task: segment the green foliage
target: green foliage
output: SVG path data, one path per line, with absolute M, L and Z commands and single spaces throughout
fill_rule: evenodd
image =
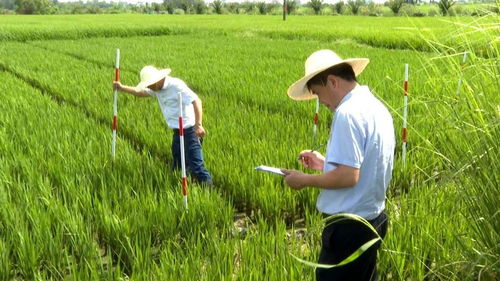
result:
M 404 2 L 403 0 L 390 0 L 389 2 L 388 0 L 388 5 L 392 12 L 396 15 L 398 14 Z
M 413 16 L 418 10 L 415 5 L 408 4 L 404 3 L 401 7 L 399 11 L 399 14 L 403 16 Z
M 179 14 L 179 11 L 175 12 L 176 9 L 182 9 L 184 14 L 202 14 L 206 12 L 207 6 L 203 0 L 164 0 L 161 6 L 156 3 L 152 3 L 153 12 L 157 13 L 161 13 L 165 11 L 170 14 L 175 14 L 173 13 Z
M 367 5 L 361 6 L 361 7 L 358 13 L 365 16 L 380 16 L 382 15 L 382 11 L 381 6 L 373 2 L 372 2 Z
M 214 9 L 215 13 L 220 14 L 222 14 L 222 10 L 223 4 L 222 0 L 214 0 L 211 5 Z
M 180 15 L 184 15 L 185 13 L 185 11 L 183 9 L 177 8 L 175 10 L 174 8 L 173 14 Z
M 97 16 L 30 16 L 29 21 L 15 16 L 0 17 L 0 48 L 0 203 L 0 280 L 192 280 L 193 276 L 201 280 L 287 280 L 314 279 L 314 270 L 296 261 L 291 254 L 308 261 L 317 260 L 322 225 L 321 216 L 315 209 L 316 190 L 290 191 L 280 178 L 252 171 L 259 164 L 297 168 L 296 153 L 309 147 L 314 103 L 289 101 L 285 89 L 303 73 L 303 61 L 313 50 L 330 48 L 344 57 L 370 57 L 371 63 L 359 78 L 387 105 L 394 119 L 398 141 L 401 135 L 403 63 L 410 63 L 408 163 L 403 167 L 398 143 L 393 177 L 386 206 L 392 224 L 381 248 L 379 268 L 388 280 L 493 280 L 498 274 L 498 206 L 499 168 L 498 149 L 500 110 L 497 32 L 494 18 L 477 19 L 387 18 L 313 16 L 291 17 L 286 25 L 278 24 L 280 17 L 200 16 L 167 17 L 159 15 L 105 15 Z M 204 143 L 205 162 L 215 178 L 216 187 L 208 190 L 190 182 L 189 213 L 183 210 L 177 173 L 169 171 L 171 131 L 166 129 L 156 101 L 119 94 L 118 154 L 115 163 L 110 160 L 113 64 L 116 47 L 122 49 L 121 82 L 136 85 L 139 71 L 145 63 L 174 69 L 172 75 L 184 79 L 203 99 L 207 136 Z M 332 114 L 321 107 L 319 138 L 326 142 Z M 469 50 L 467 62 L 462 66 L 463 50 Z
M 0 8 L 2 8 L 8 10 L 14 10 L 16 5 L 16 0 L 2 0 L 0 3 Z
M 152 8 L 155 13 L 159 13 L 163 10 L 163 6 L 161 4 L 157 3 L 152 3 Z
M 287 14 L 290 14 L 296 11 L 299 5 L 297 0 L 287 0 L 286 2 Z
M 186 14 L 218 13 L 211 4 L 207 5 L 204 0 L 163 0 L 163 4 L 145 2 L 145 4 L 128 4 L 124 2 L 117 3 L 111 2 L 88 1 L 84 2 L 80 1 L 76 2 L 61 2 L 49 0 L 5 0 L 1 3 L 6 7 L 0 13 L 4 14 L 9 13 L 8 10 L 15 8 L 15 1 L 26 1 L 31 2 L 30 7 L 38 1 L 51 1 L 52 8 L 38 13 L 51 14 L 67 14 L 71 13 L 78 14 L 89 13 L 93 14 L 102 13 L 110 14 L 134 12 L 132 13 L 160 14 L 165 13 L 173 14 L 174 9 L 183 9 Z M 378 7 L 374 10 L 371 6 L 379 6 L 374 2 L 370 2 L 365 5 L 365 2 L 361 0 L 353 0 L 355 7 L 346 9 L 347 5 L 342 1 L 331 4 L 322 3 L 321 8 L 314 10 L 309 2 L 302 5 L 296 0 L 286 2 L 288 14 L 295 14 L 299 15 L 308 14 L 342 14 L 351 15 L 355 12 L 358 14 L 374 16 L 389 16 L 392 7 L 401 9 L 401 3 L 413 6 L 415 10 L 412 15 L 419 16 L 428 14 L 434 16 L 433 8 L 438 8 L 438 4 L 421 4 L 416 6 L 414 1 L 392 0 L 384 3 L 384 9 Z M 278 1 L 262 4 L 260 10 L 257 6 L 257 2 L 252 2 L 246 1 L 242 3 L 238 2 L 222 2 L 221 13 L 225 13 L 238 14 L 242 13 L 251 14 L 260 14 L 265 10 L 265 14 L 278 15 L 282 14 L 282 3 Z M 470 15 L 479 16 L 490 15 L 494 13 L 498 14 L 498 6 L 490 4 L 461 4 L 449 8 L 448 15 L 466 16 Z
M 74 14 L 82 14 L 86 13 L 86 10 L 83 5 L 79 4 L 75 4 L 77 5 L 74 5 L 72 10 L 71 13 Z
M 335 12 L 340 15 L 341 14 L 342 14 L 345 4 L 343 1 L 340 1 L 338 2 L 333 5 L 334 7 Z
M 100 7 L 96 5 L 95 6 L 91 6 L 88 10 L 88 13 L 93 14 L 97 14 L 102 13 L 102 11 Z
M 364 4 L 363 0 L 349 0 L 347 3 L 347 4 L 350 8 L 350 11 L 353 13 L 351 14 L 357 15 L 361 6 Z
M 437 9 L 433 8 L 432 8 L 428 10 L 428 16 L 435 16 L 439 15 L 439 11 Z
M 184 13 L 189 13 L 192 9 L 193 5 L 193 1 L 183 0 L 178 2 L 178 7 L 184 11 Z
M 17 7 L 16 12 L 22 14 L 44 14 L 53 13 L 51 7 L 52 9 L 52 2 L 49 0 L 15 0 L 16 1 L 15 3 Z
M 257 10 L 259 14 L 263 15 L 268 14 L 276 7 L 277 7 L 277 4 L 271 3 L 261 2 L 257 2 L 256 5 Z
M 267 4 L 264 2 L 257 2 L 256 6 L 259 13 L 259 14 L 263 15 L 267 14 L 268 10 L 267 8 Z
M 14 11 L 7 9 L 0 8 L 0 14 L 15 14 L 15 11 Z
M 311 0 L 309 3 L 309 7 L 311 7 L 316 15 L 320 14 L 323 4 L 323 0 Z
M 229 2 L 231 3 L 226 3 L 226 7 L 228 12 L 232 14 L 239 14 L 240 12 L 240 4 L 235 2 Z
M 438 5 L 442 15 L 448 15 L 449 13 L 450 8 L 456 3 L 455 0 L 439 0 Z

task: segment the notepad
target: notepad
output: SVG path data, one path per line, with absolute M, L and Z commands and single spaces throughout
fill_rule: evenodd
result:
M 281 170 L 282 169 L 267 166 L 263 165 L 261 165 L 257 167 L 256 166 L 255 170 L 267 172 L 277 174 L 282 176 L 286 176 L 285 175 Z

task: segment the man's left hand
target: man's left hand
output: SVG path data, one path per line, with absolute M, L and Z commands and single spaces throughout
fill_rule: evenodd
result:
M 200 138 L 203 138 L 204 137 L 206 133 L 205 130 L 202 125 L 195 125 L 195 131 L 196 135 Z
M 282 169 L 281 171 L 285 174 L 285 180 L 286 182 L 292 189 L 299 190 L 305 187 L 304 178 L 307 175 L 299 171 Z

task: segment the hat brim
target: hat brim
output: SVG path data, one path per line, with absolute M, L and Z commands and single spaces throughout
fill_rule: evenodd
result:
M 154 76 L 149 79 L 145 81 L 142 81 L 134 88 L 138 91 L 142 90 L 166 77 L 171 73 L 171 69 L 169 68 L 164 69 L 158 70 Z
M 315 76 L 325 70 L 337 65 L 344 63 L 351 65 L 356 76 L 358 76 L 365 68 L 369 64 L 369 59 L 365 58 L 354 58 L 352 59 L 348 59 L 341 61 L 337 63 L 317 70 L 303 77 L 291 85 L 288 89 L 287 93 L 290 98 L 294 100 L 307 100 L 312 99 L 317 97 L 311 93 L 307 87 L 307 82 Z

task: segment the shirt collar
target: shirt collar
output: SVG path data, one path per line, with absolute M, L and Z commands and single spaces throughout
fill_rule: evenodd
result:
M 347 101 L 352 97 L 354 93 L 358 92 L 361 88 L 361 87 L 357 82 L 356 85 L 349 93 L 345 95 L 341 101 L 340 101 L 335 110 L 336 111 L 343 103 Z

